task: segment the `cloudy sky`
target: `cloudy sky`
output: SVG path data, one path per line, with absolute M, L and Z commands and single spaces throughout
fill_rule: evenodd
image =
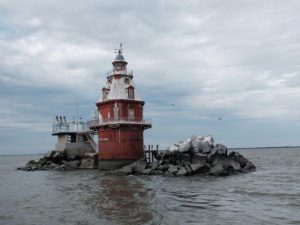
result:
M 76 114 L 76 104 L 83 119 L 89 119 L 97 101 L 108 70 L 115 55 L 114 48 L 123 42 L 125 58 L 134 72 L 134 80 L 140 94 L 145 101 L 145 116 L 152 118 L 153 128 L 145 132 L 145 144 L 160 144 L 162 148 L 178 141 L 186 139 L 193 135 L 213 135 L 216 142 L 234 147 L 300 145 L 300 1 L 248 0 L 212 1 L 150 0 L 104 1 L 88 0 L 84 1 L 64 0 L 39 1 L 27 0 L 0 0 L 0 154 L 18 154 L 46 152 L 54 147 L 57 138 L 51 136 L 51 124 L 55 115 L 65 115 L 71 118 Z

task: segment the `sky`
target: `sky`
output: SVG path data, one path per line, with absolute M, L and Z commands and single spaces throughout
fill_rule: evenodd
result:
M 132 0 L 122 1 L 88 0 L 84 1 L 68 0 L 0 0 L 0 154 L 20 154 L 43 153 L 55 148 L 56 137 L 51 136 L 52 123 L 56 115 L 65 115 L 71 120 L 76 114 L 77 104 L 80 115 L 86 120 L 90 119 L 106 79 L 106 71 L 110 70 L 115 56 L 114 50 L 123 42 L 124 56 L 134 73 L 134 81 L 140 95 L 145 102 L 144 116 L 152 119 L 152 128 L 144 132 L 145 144 L 159 144 L 161 149 L 195 135 L 212 135 L 216 143 L 222 143 L 229 147 L 284 146 L 300 146 L 300 1 L 296 0 L 279 1 L 273 0 L 231 0 L 227 1 L 209 0 L 186 1 L 176 0 Z

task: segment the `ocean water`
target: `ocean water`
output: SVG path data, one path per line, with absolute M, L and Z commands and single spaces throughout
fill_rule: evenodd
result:
M 188 177 L 134 176 L 107 176 L 98 170 L 56 171 L 37 171 L 33 172 L 15 171 L 16 167 L 24 165 L 29 159 L 37 159 L 41 156 L 0 156 L 0 224 L 47 224 L 51 225 L 60 224 L 100 224 L 111 225 L 126 224 L 130 225 L 137 224 L 177 224 L 181 225 L 188 224 L 252 224 L 279 224 L 300 224 L 300 149 L 292 148 L 282 148 L 280 149 L 257 149 L 237 150 L 257 165 L 257 171 L 252 173 L 221 177 L 198 176 Z

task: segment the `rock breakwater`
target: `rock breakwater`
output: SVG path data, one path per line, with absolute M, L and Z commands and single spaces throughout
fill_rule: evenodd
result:
M 200 137 L 202 136 L 192 136 L 192 138 L 174 145 L 170 146 L 165 153 L 152 152 L 157 161 L 150 163 L 143 159 L 117 170 L 109 172 L 109 173 L 117 175 L 152 175 L 175 176 L 188 176 L 198 174 L 218 176 L 224 176 L 236 173 L 244 173 L 253 171 L 256 169 L 255 165 L 241 154 L 234 151 L 229 152 L 226 146 L 222 144 L 214 144 L 213 136 Z
M 32 160 L 28 162 L 25 166 L 16 168 L 19 170 L 29 171 L 44 170 L 64 170 L 85 169 L 93 169 L 97 168 L 98 157 L 98 153 L 86 153 L 81 157 L 77 156 L 73 157 L 68 157 L 68 156 L 65 152 L 61 151 L 49 151 L 49 152 L 45 154 L 42 158 L 37 161 Z

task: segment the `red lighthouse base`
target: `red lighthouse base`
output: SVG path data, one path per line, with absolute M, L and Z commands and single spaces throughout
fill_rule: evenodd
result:
M 130 127 L 126 126 L 126 127 L 111 128 L 109 129 L 105 128 L 101 128 L 98 130 L 99 144 L 99 163 L 98 165 L 99 169 L 115 169 L 131 163 L 144 157 L 143 128 L 134 126 Z

